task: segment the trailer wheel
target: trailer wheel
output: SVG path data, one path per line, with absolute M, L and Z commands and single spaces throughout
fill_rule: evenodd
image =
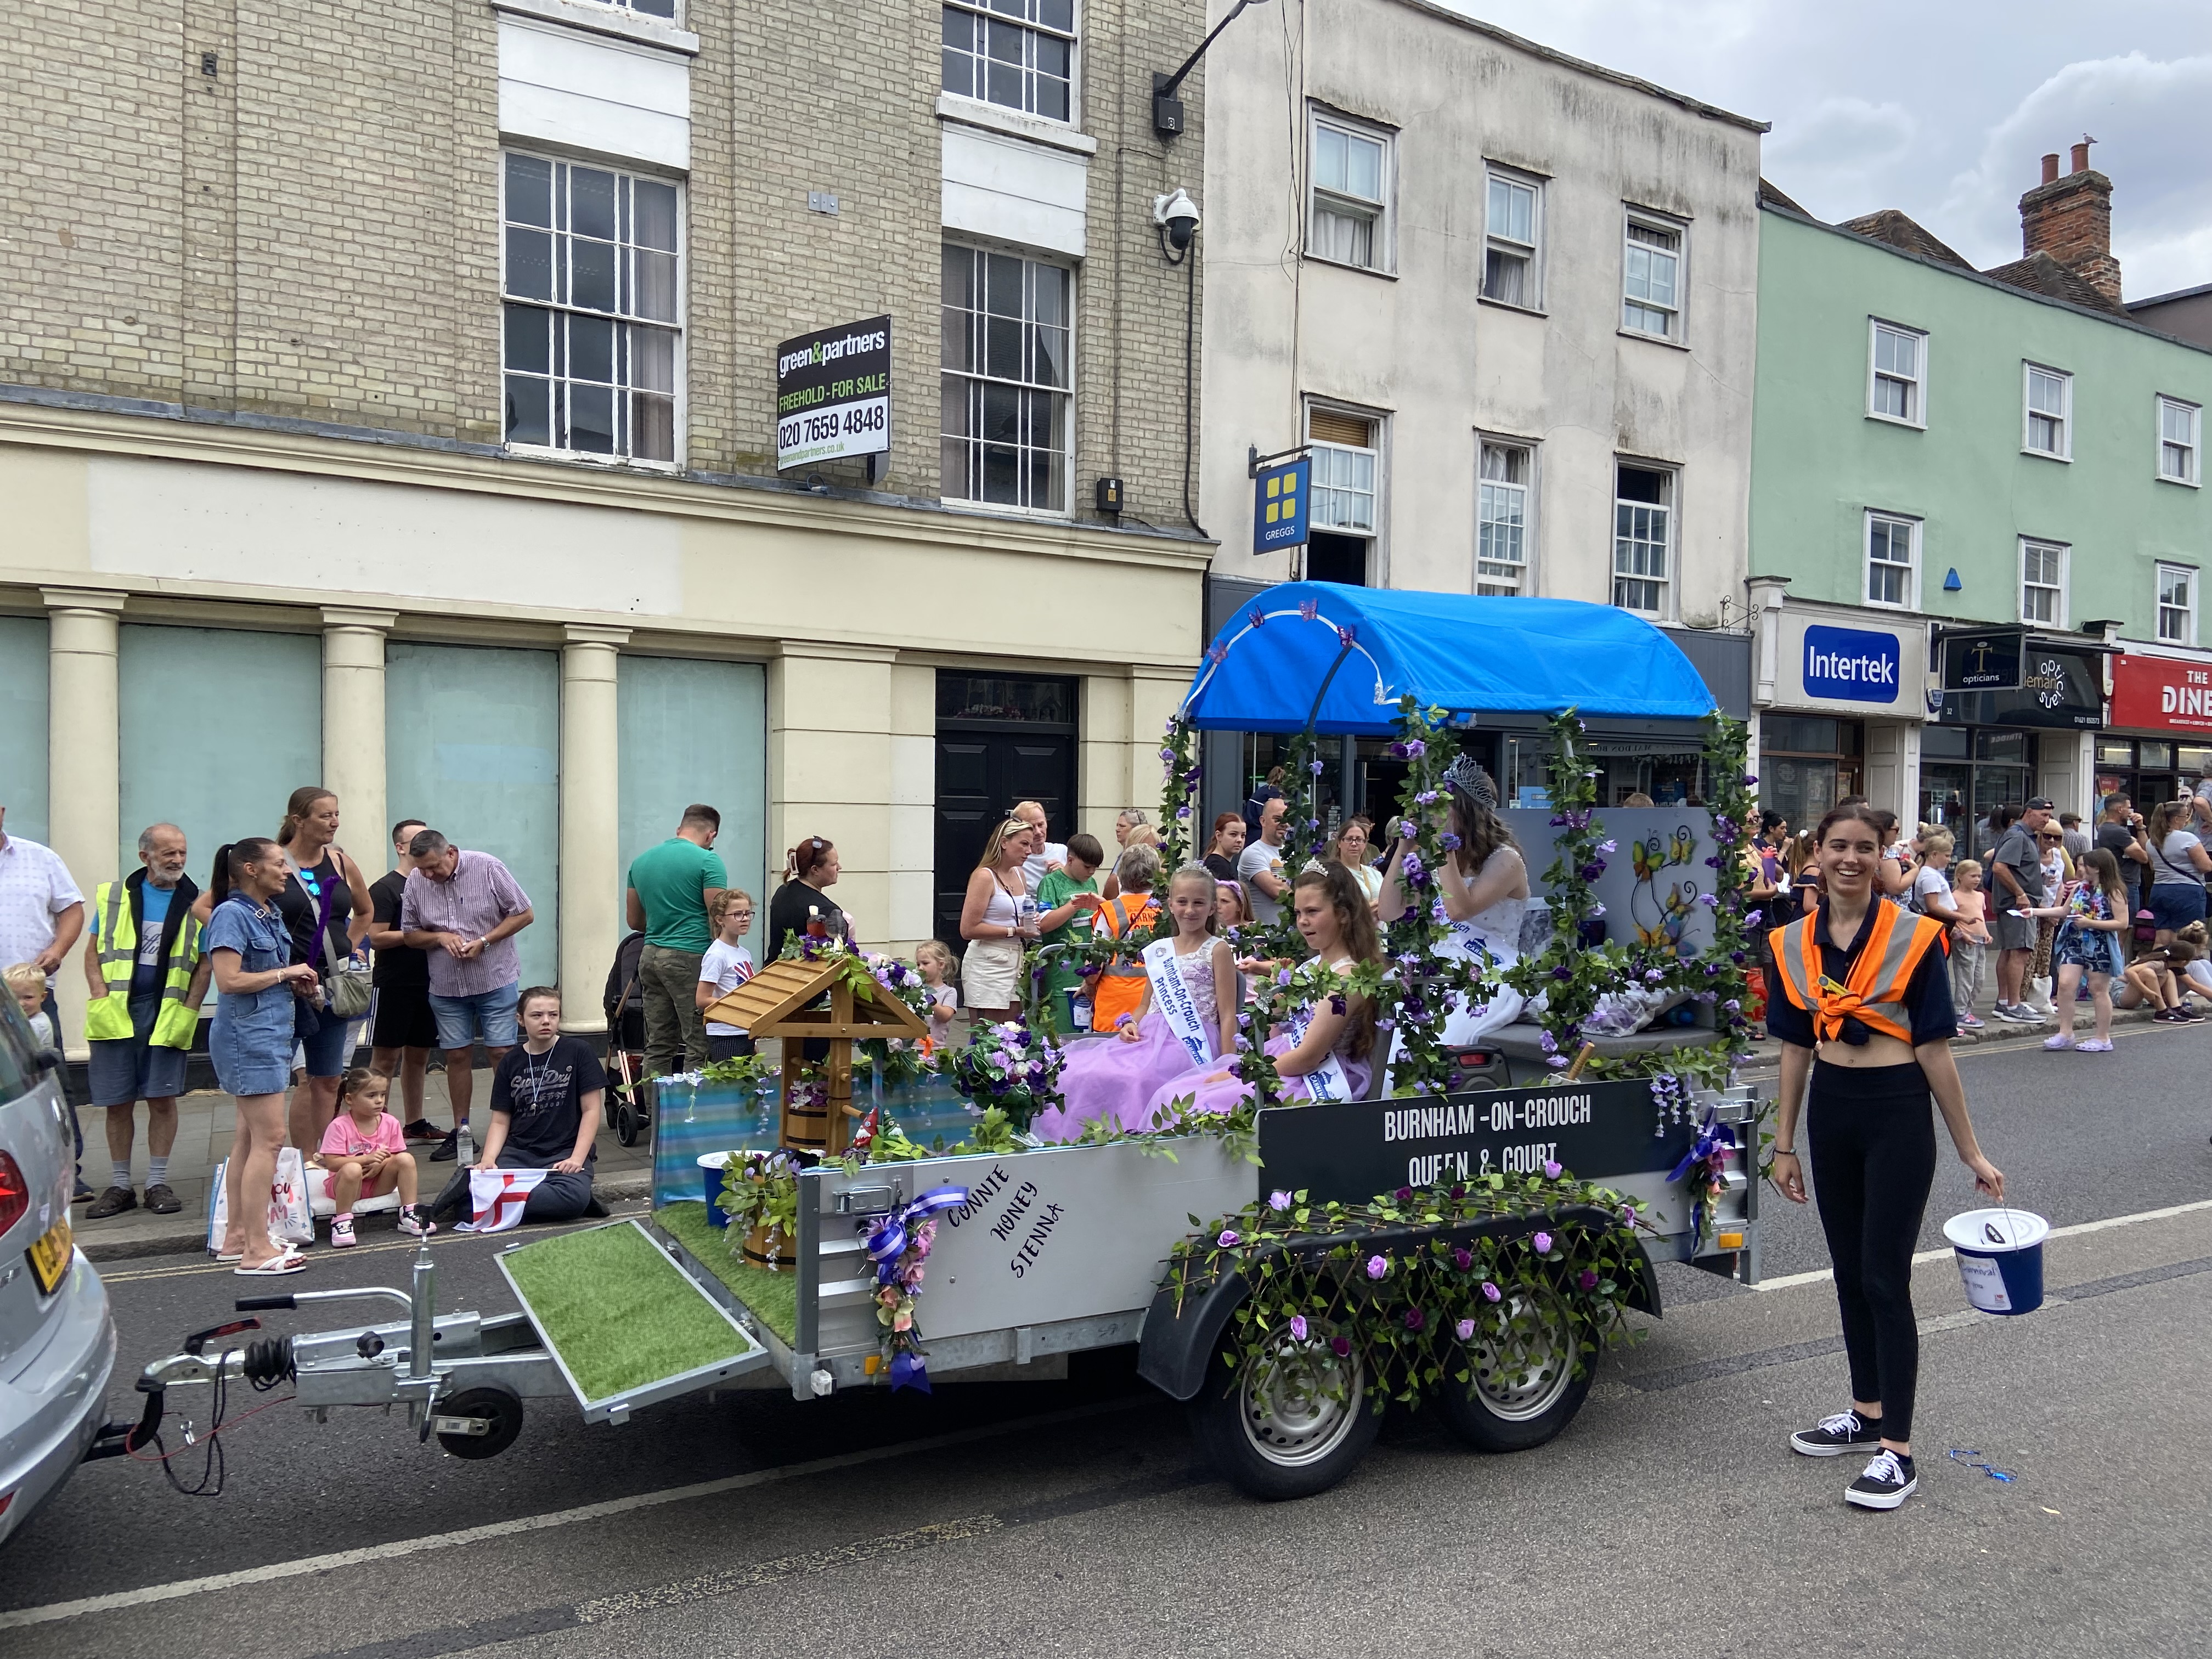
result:
M 456 1457 L 474 1461 L 489 1459 L 508 1448 L 520 1434 L 525 1415 L 521 1400 L 501 1389 L 478 1388 L 440 1401 L 433 1409 L 433 1417 L 484 1419 L 489 1425 L 483 1434 L 440 1431 L 435 1436 L 443 1449 Z
M 629 1100 L 623 1100 L 616 1109 L 615 1131 L 619 1143 L 625 1147 L 635 1146 L 642 1127 L 641 1114 Z
M 1556 1437 L 1579 1411 L 1589 1392 L 1594 1371 L 1586 1363 L 1577 1375 L 1577 1340 L 1565 1305 L 1547 1295 L 1533 1304 L 1518 1294 L 1500 1310 L 1495 1327 L 1465 1344 L 1449 1342 L 1443 1357 L 1444 1376 L 1437 1394 L 1438 1407 L 1449 1430 L 1475 1449 L 1499 1454 L 1529 1449 Z M 1525 1344 L 1511 1352 L 1504 1352 L 1501 1340 L 1507 1319 L 1525 1319 L 1533 1313 L 1536 1328 Z M 1466 1384 L 1457 1380 L 1462 1370 L 1469 1373 Z
M 1231 1367 L 1226 1362 L 1234 1340 L 1226 1334 L 1210 1363 L 1205 1384 L 1190 1406 L 1193 1433 L 1216 1472 L 1246 1496 L 1269 1501 L 1311 1497 L 1339 1483 L 1373 1444 L 1380 1419 L 1365 1396 L 1364 1367 L 1357 1357 L 1340 1359 L 1319 1340 L 1297 1340 L 1285 1330 L 1279 1333 L 1263 1361 Z

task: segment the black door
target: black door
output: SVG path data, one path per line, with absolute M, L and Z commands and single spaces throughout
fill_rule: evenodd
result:
M 990 832 L 1020 799 L 1036 799 L 1045 808 L 1050 838 L 1064 842 L 1074 826 L 1077 746 L 1076 689 L 1073 680 L 995 677 L 944 670 L 939 674 L 936 764 L 934 932 L 960 953 L 959 921 L 966 886 Z

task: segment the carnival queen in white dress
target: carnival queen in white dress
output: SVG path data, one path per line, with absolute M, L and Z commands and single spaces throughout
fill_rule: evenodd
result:
M 1047 1142 L 1074 1140 L 1095 1121 L 1107 1120 L 1126 1132 L 1152 1129 L 1153 1093 L 1164 1082 L 1231 1050 L 1240 991 L 1235 959 L 1227 941 L 1218 935 L 1216 878 L 1204 865 L 1190 864 L 1178 870 L 1170 881 L 1168 906 L 1176 933 L 1146 945 L 1141 955 L 1146 979 L 1142 1000 L 1112 1036 L 1072 1045 L 1060 1083 L 1064 1105 L 1038 1113 L 1030 1130 Z
M 1522 925 L 1530 901 L 1526 864 L 1510 830 L 1498 816 L 1496 785 L 1482 766 L 1462 754 L 1442 778 L 1449 805 L 1449 852 L 1433 871 L 1434 889 L 1419 889 L 1406 878 L 1405 865 L 1413 845 L 1410 830 L 1402 829 L 1382 874 L 1380 912 L 1385 922 L 1395 921 L 1433 890 L 1443 907 L 1446 932 L 1434 946 L 1435 954 L 1486 963 L 1492 975 L 1517 963 Z M 1447 1047 L 1468 1046 L 1517 1021 L 1527 1003 L 1522 993 L 1498 984 L 1486 1001 L 1471 1003 L 1465 996 L 1454 996 L 1443 1024 L 1441 1039 Z M 1393 1034 L 1392 1060 L 1402 1050 L 1402 1035 Z

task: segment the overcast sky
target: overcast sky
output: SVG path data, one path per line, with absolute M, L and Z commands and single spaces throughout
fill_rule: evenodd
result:
M 2094 135 L 2093 164 L 2114 180 L 2114 243 L 2129 300 L 2212 283 L 2212 3 L 2189 0 L 1445 0 L 1534 40 L 1772 124 L 1762 151 L 1765 176 L 1818 217 L 1835 222 L 1887 206 L 1900 209 L 1982 269 L 2021 257 L 2017 198 L 2039 181 L 2039 156 Z

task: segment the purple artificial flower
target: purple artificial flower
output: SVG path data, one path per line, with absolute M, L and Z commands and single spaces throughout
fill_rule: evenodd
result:
M 1577 1283 L 1580 1289 L 1586 1292 L 1595 1291 L 1599 1282 L 1598 1275 L 1593 1270 L 1585 1268 L 1577 1275 Z
M 1332 994 L 1329 1000 L 1332 1013 L 1341 1018 L 1347 1011 L 1347 1002 L 1346 997 L 1341 994 Z
M 1644 977 L 1648 984 L 1659 984 L 1665 976 L 1661 969 L 1647 969 Z
M 1317 776 L 1323 773 L 1325 763 L 1318 759 L 1309 763 L 1308 770 L 1313 775 Z
M 1539 1042 L 1540 1049 L 1547 1054 L 1556 1053 L 1558 1045 L 1548 1029 L 1540 1028 Z
M 1425 1316 L 1422 1310 L 1417 1307 L 1409 1309 L 1405 1313 L 1403 1322 L 1405 1328 L 1410 1332 L 1420 1332 L 1425 1326 Z
M 1531 1243 L 1534 1248 L 1540 1255 L 1548 1255 L 1553 1248 L 1553 1236 L 1547 1232 L 1540 1231 L 1532 1235 Z
M 1613 838 L 1599 842 L 1596 850 L 1601 853 L 1610 854 L 1617 851 L 1617 843 Z
M 1742 780 L 1742 787 L 1750 787 L 1756 785 L 1758 779 L 1755 775 L 1746 775 Z
M 1717 896 L 1713 894 L 1699 894 L 1698 900 L 1698 903 L 1708 908 L 1717 908 L 1719 901 Z
M 1241 1242 L 1239 1234 L 1233 1230 L 1225 1229 L 1219 1235 L 1217 1242 L 1218 1246 L 1224 1249 L 1235 1247 Z
M 1622 1206 L 1621 1213 L 1624 1222 L 1632 1225 L 1638 1219 L 1638 1207 L 1632 1203 L 1628 1203 Z
M 1471 1319 L 1461 1319 L 1455 1325 L 1455 1333 L 1458 1339 L 1463 1342 L 1472 1339 L 1475 1330 L 1475 1322 Z
M 1369 1279 L 1378 1281 L 1385 1276 L 1389 1265 L 1385 1258 L 1378 1255 L 1370 1258 L 1364 1266 Z
M 1407 757 L 1419 757 L 1425 753 L 1425 744 L 1422 739 L 1416 738 L 1407 741 L 1403 745 L 1404 755 Z
M 1744 923 L 1747 927 L 1759 926 L 1763 917 L 1763 911 L 1753 910 L 1747 913 L 1744 918 Z
M 1606 914 L 1606 907 L 1601 903 L 1593 904 L 1590 913 L 1592 919 L 1602 918 Z
M 1294 1315 L 1290 1322 L 1289 1328 L 1291 1334 L 1295 1340 L 1301 1342 L 1306 1340 L 1308 1334 L 1308 1322 L 1303 1315 Z
M 1581 866 L 1580 874 L 1584 881 L 1595 882 L 1604 872 L 1606 866 L 1601 861 L 1594 861 Z
M 1484 1295 L 1490 1302 L 1496 1303 L 1502 1299 L 1502 1293 L 1498 1287 L 1492 1282 L 1486 1280 L 1481 1288 Z
M 1729 1012 L 1732 1014 L 1741 1012 L 1741 1006 L 1740 1000 L 1734 999 L 1730 999 L 1723 1005 Z
M 1455 1200 L 1462 1200 L 1466 1197 L 1467 1188 L 1463 1184 L 1455 1184 L 1451 1190 L 1451 1196 Z
M 1348 1357 L 1351 1351 L 1351 1345 L 1347 1338 L 1340 1336 L 1330 1339 L 1329 1346 L 1332 1352 L 1340 1358 Z
M 1279 987 L 1286 988 L 1291 984 L 1291 975 L 1288 969 L 1278 970 L 1276 977 L 1276 982 Z
M 1413 1196 L 1413 1190 L 1409 1186 L 1402 1186 L 1395 1191 L 1395 1196 L 1399 1202 L 1403 1203 L 1410 1201 Z
M 1543 1166 L 1543 1173 L 1547 1179 L 1555 1180 L 1559 1179 L 1564 1167 L 1555 1160 L 1547 1160 Z
M 1277 1189 L 1271 1194 L 1268 1200 L 1269 1207 L 1279 1212 L 1287 1211 L 1291 1206 L 1292 1200 L 1291 1192 L 1282 1189 Z
M 1407 750 L 1404 742 L 1393 742 L 1389 747 L 1388 752 L 1394 758 L 1402 759 L 1407 757 Z
M 1455 833 L 1446 830 L 1439 836 L 1439 845 L 1447 851 L 1459 849 L 1463 844 L 1462 838 Z
M 1559 964 L 1551 970 L 1552 976 L 1556 980 L 1565 981 L 1572 978 L 1572 969 L 1564 964 Z
M 1452 1257 L 1455 1266 L 1464 1273 L 1471 1268 L 1473 1259 L 1471 1252 L 1462 1246 L 1455 1248 L 1452 1253 Z
M 1564 1069 L 1571 1063 L 1566 1056 L 1554 1054 L 1547 1057 L 1546 1063 L 1548 1067 L 1554 1069 Z

